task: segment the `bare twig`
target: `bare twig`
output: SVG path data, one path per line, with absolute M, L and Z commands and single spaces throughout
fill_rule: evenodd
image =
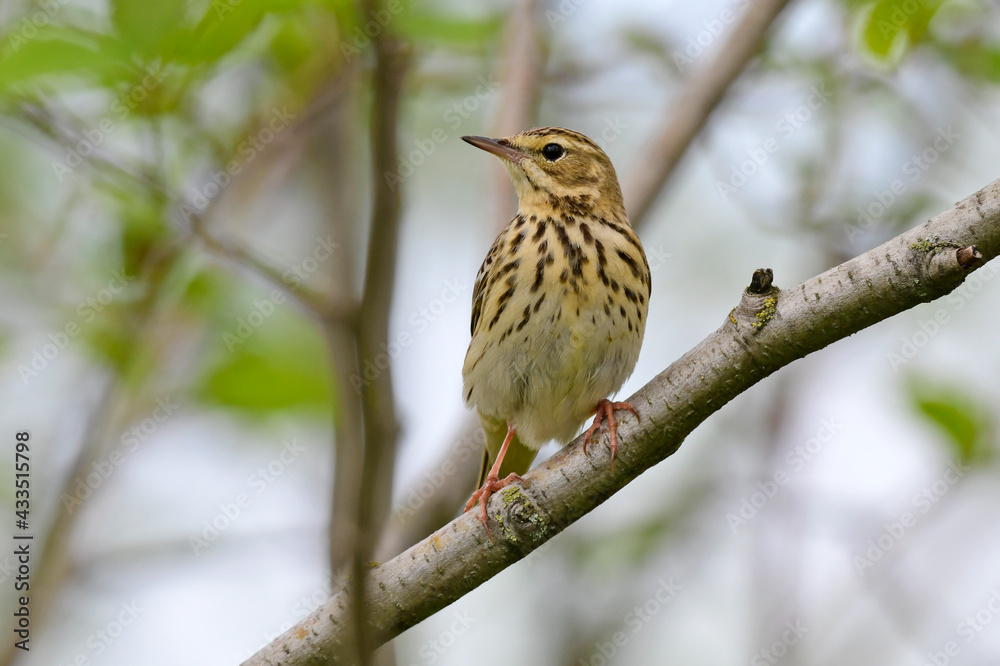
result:
M 513 564 L 609 498 L 646 469 L 674 453 L 694 428 L 732 399 L 783 366 L 902 311 L 946 295 L 959 286 L 970 272 L 957 260 L 960 249 L 975 245 L 985 262 L 1000 254 L 1000 180 L 995 182 L 922 225 L 795 287 L 755 295 L 744 289 L 740 303 L 725 317 L 723 325 L 628 400 L 640 409 L 641 421 L 624 419 L 618 433 L 628 443 L 618 451 L 615 472 L 611 474 L 607 447 L 591 447 L 590 457 L 582 452 L 581 437 L 527 474 L 528 487 L 513 484 L 491 499 L 488 513 L 494 521 L 492 543 L 474 512 L 461 516 L 394 559 L 371 570 L 364 590 L 370 605 L 369 628 L 376 642 L 383 642 L 430 616 Z M 337 648 L 351 637 L 350 591 L 345 590 L 247 661 L 243 666 L 264 666 L 339 663 Z
M 398 155 L 397 136 L 398 108 L 409 51 L 404 44 L 384 31 L 373 39 L 375 66 L 373 77 L 373 101 L 370 134 L 373 182 L 373 207 L 362 300 L 357 327 L 357 352 L 359 361 L 374 359 L 387 348 L 390 304 L 394 285 L 401 201 L 399 188 L 389 183 L 383 174 L 392 172 Z M 364 431 L 364 443 L 351 566 L 352 612 L 354 631 L 353 640 L 360 664 L 368 664 L 375 646 L 367 629 L 367 602 L 364 592 L 368 571 L 382 527 L 389 512 L 398 428 L 391 377 L 391 367 L 386 366 L 372 379 L 360 384 Z M 364 19 L 382 7 L 370 0 L 361 4 Z
M 737 27 L 721 52 L 706 66 L 700 68 L 688 77 L 668 119 L 649 142 L 647 150 L 624 183 L 624 196 L 631 223 L 637 229 L 643 224 L 650 210 L 683 156 L 729 88 L 757 53 L 770 27 L 789 0 L 758 0 L 750 4 L 743 19 Z
M 264 278 L 308 311 L 322 319 L 349 318 L 354 314 L 350 304 L 313 291 L 305 285 L 298 284 L 293 288 L 283 277 L 282 271 L 254 255 L 247 249 L 210 231 L 207 221 L 219 199 L 213 199 L 201 210 L 191 204 L 164 183 L 148 174 L 121 164 L 117 159 L 96 148 L 81 159 L 98 174 L 111 180 L 132 184 L 163 197 L 175 207 L 178 216 L 187 221 L 187 227 L 179 227 L 183 233 L 193 235 L 212 253 L 236 267 L 245 269 Z M 59 145 L 70 146 L 78 145 L 82 136 L 78 130 L 67 127 L 47 109 L 33 106 L 23 106 L 22 117 Z
M 359 68 L 352 65 L 350 74 L 342 74 L 348 93 L 338 96 L 337 103 L 329 104 L 323 119 L 318 118 L 311 124 L 312 132 L 308 139 L 311 155 L 327 182 L 318 199 L 325 210 L 328 231 L 348 250 L 342 253 L 339 261 L 330 262 L 330 283 L 338 288 L 340 300 L 355 301 L 356 249 L 359 245 L 363 174 L 357 168 L 358 158 L 363 142 L 355 130 L 361 123 L 357 101 L 360 82 Z M 364 431 L 360 392 L 356 386 L 362 375 L 357 358 L 356 321 L 352 318 L 326 319 L 323 327 L 331 361 L 333 381 L 336 387 L 333 412 L 334 460 L 332 502 L 328 533 L 328 551 L 330 568 L 334 575 L 348 573 L 343 569 L 352 556 L 364 441 Z

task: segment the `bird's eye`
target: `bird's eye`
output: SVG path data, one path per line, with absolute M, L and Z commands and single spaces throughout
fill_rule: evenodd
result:
M 543 147 L 542 154 L 548 161 L 555 161 L 565 154 L 563 147 L 557 143 L 549 143 Z

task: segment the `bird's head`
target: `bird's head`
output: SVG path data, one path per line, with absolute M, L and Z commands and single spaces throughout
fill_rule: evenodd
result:
M 616 173 L 610 159 L 599 146 L 583 134 L 563 128 L 546 127 L 529 130 L 509 137 L 497 139 L 475 136 L 461 137 L 467 142 L 499 157 L 511 176 L 518 196 L 521 210 L 547 206 L 559 207 L 556 201 L 571 202 L 575 207 L 612 218 L 625 219 L 622 196 Z

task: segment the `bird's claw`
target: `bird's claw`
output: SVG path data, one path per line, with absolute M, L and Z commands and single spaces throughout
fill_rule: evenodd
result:
M 491 542 L 493 541 L 488 521 L 487 504 L 489 498 L 493 493 L 498 491 L 515 481 L 519 482 L 526 486 L 529 484 L 519 475 L 515 473 L 511 473 L 502 480 L 495 476 L 488 476 L 482 487 L 476 490 L 468 501 L 463 511 L 463 513 L 468 511 L 478 503 L 481 508 L 480 520 L 484 524 Z
M 633 405 L 627 402 L 613 402 L 607 399 L 602 399 L 595 409 L 595 417 L 592 424 L 585 433 L 583 445 L 584 454 L 587 455 L 587 447 L 593 435 L 599 428 L 603 420 L 607 419 L 610 433 L 611 469 L 613 474 L 614 468 L 614 461 L 617 450 L 617 424 L 614 414 L 614 410 L 627 410 L 636 416 L 637 420 L 641 420 L 639 413 Z

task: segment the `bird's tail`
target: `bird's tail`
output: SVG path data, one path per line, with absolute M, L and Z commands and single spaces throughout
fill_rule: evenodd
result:
M 485 437 L 485 444 L 477 487 L 482 486 L 490 469 L 494 463 L 507 433 L 507 425 L 501 421 L 480 417 Z M 506 452 L 500 469 L 499 478 L 503 479 L 511 473 L 522 475 L 528 471 L 538 452 L 524 445 L 516 432 Z

